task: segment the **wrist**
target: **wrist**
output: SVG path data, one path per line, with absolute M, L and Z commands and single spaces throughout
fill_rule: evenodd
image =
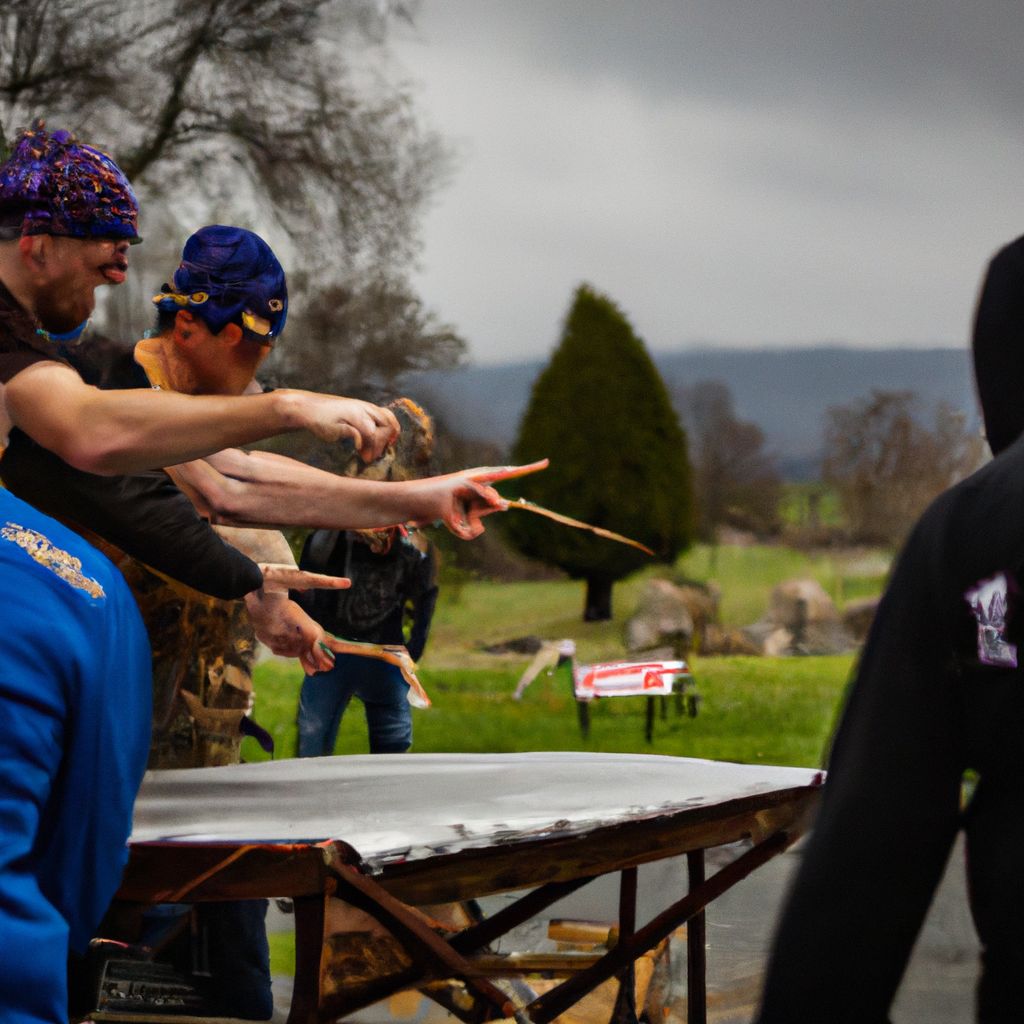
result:
M 271 401 L 277 423 L 283 432 L 290 432 L 304 429 L 306 425 L 303 403 L 301 399 L 301 392 L 291 389 L 276 389 L 265 396 Z
M 430 478 L 393 484 L 390 486 L 406 488 L 402 494 L 401 514 L 405 521 L 415 523 L 428 523 L 442 518 L 443 511 L 439 507 L 437 490 L 434 482 Z

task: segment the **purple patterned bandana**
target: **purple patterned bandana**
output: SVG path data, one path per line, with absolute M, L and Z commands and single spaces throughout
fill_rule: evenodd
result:
M 0 167 L 0 226 L 5 237 L 46 234 L 82 239 L 97 238 L 141 241 L 137 229 L 138 203 L 130 184 L 124 174 L 106 154 L 79 142 L 67 131 L 46 132 L 38 122 L 33 128 L 22 131 L 15 143 L 12 154 Z

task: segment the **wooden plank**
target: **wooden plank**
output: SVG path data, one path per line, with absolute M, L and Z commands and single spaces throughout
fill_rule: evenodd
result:
M 255 845 L 242 847 L 219 844 L 169 844 L 133 844 L 117 896 L 119 900 L 142 902 L 198 902 L 213 900 L 290 897 L 318 894 L 324 891 L 328 861 L 343 856 L 332 847 L 304 845 Z

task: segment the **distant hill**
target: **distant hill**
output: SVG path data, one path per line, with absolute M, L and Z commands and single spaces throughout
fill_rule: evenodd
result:
M 786 477 L 806 480 L 817 476 L 825 411 L 829 406 L 847 403 L 876 389 L 916 391 L 928 413 L 942 400 L 967 414 L 973 424 L 979 422 L 968 350 L 964 349 L 890 349 L 882 350 L 824 347 L 807 349 L 699 350 L 652 354 L 669 388 L 715 379 L 725 381 L 732 391 L 738 416 L 759 424 Z M 533 382 L 545 363 L 537 362 L 465 367 L 454 372 L 423 374 L 407 381 L 407 389 L 433 409 L 457 432 L 508 447 L 512 443 Z

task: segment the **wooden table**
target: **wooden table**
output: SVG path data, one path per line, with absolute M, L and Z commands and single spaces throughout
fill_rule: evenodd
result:
M 756 766 L 647 755 L 537 753 L 508 755 L 416 754 L 334 757 L 148 774 L 137 802 L 130 857 L 118 899 L 150 904 L 286 896 L 295 901 L 296 972 L 289 1024 L 335 1020 L 398 991 L 446 979 L 458 980 L 462 999 L 453 1003 L 436 984 L 425 991 L 466 1022 L 508 1016 L 547 1024 L 604 981 L 617 976 L 632 992 L 632 963 L 688 921 L 688 1020 L 693 1024 L 706 1020 L 703 909 L 709 902 L 800 837 L 818 797 L 822 774 L 802 769 Z M 621 871 L 618 942 L 612 949 L 523 1007 L 516 1005 L 490 979 L 500 972 L 486 946 L 593 878 Z M 401 963 L 354 986 L 334 984 L 327 919 L 330 899 L 340 898 L 381 923 L 405 951 Z M 665 894 L 665 909 L 641 929 L 635 926 L 637 865 L 682 854 L 688 856 L 689 892 Z M 416 907 L 524 889 L 529 891 L 492 917 L 443 934 Z M 749 848 L 710 878 L 704 878 L 704 850 L 749 839 Z M 620 998 L 613 1017 L 621 1022 L 636 1019 L 628 998 Z

